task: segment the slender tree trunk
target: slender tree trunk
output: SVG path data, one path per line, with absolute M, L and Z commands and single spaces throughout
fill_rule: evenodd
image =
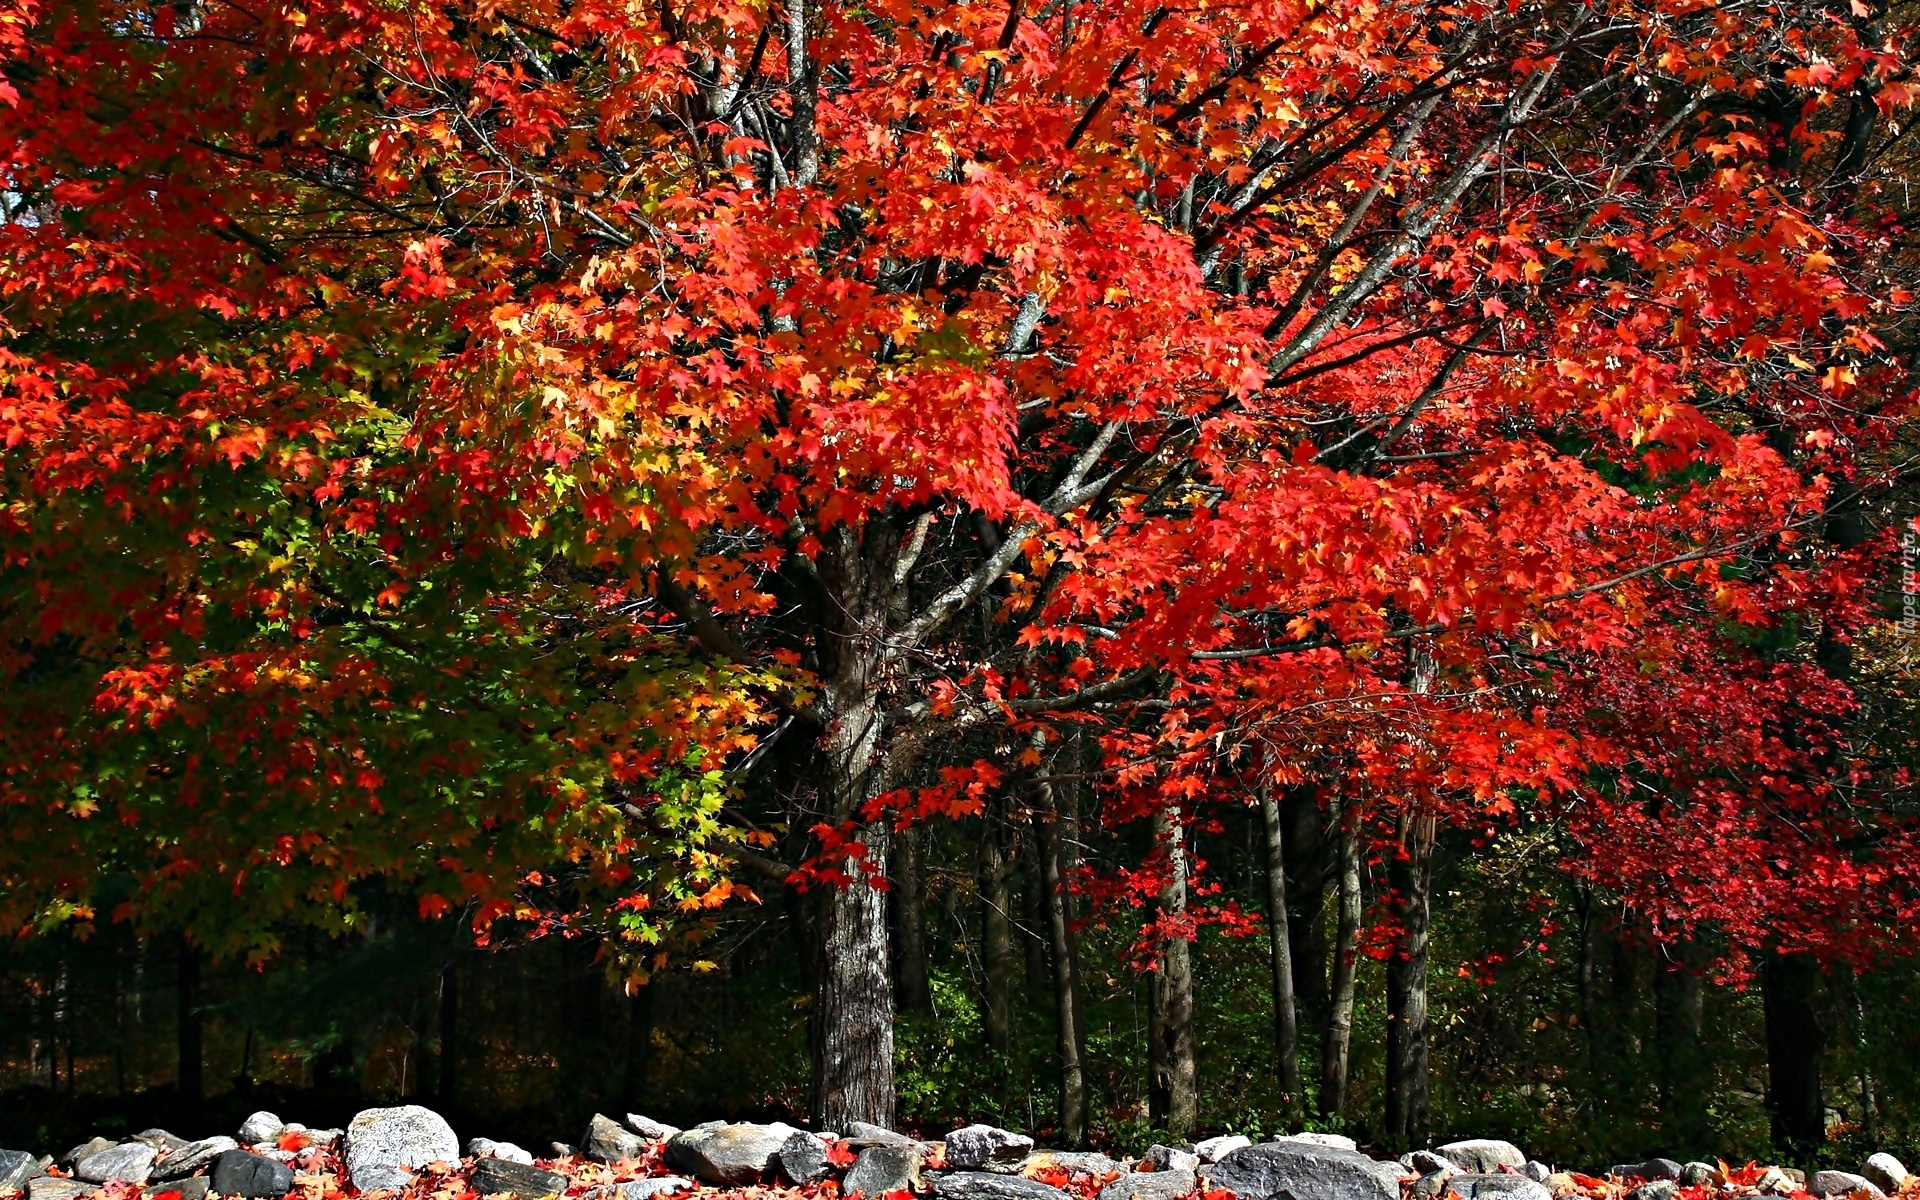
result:
M 1012 968 L 1012 945 L 1008 912 L 1010 900 L 1009 878 L 1010 866 L 1002 828 L 1003 805 L 997 801 L 986 808 L 984 832 L 980 842 L 979 889 L 981 908 L 981 947 L 983 967 L 983 1006 L 984 1030 L 988 1049 L 996 1059 L 996 1069 L 1004 1064 L 1011 1047 L 1010 999 Z
M 1190 942 L 1182 935 L 1164 941 L 1152 989 L 1150 1119 L 1173 1136 L 1184 1139 L 1191 1136 L 1197 1123 L 1197 1069 L 1193 1022 L 1193 984 Z M 1182 817 L 1176 808 L 1164 809 L 1156 823 L 1158 835 L 1169 859 L 1169 877 L 1161 898 L 1163 912 L 1177 918 L 1186 913 L 1188 860 Z
M 655 986 L 650 982 L 633 988 L 629 993 L 629 1030 L 624 1068 L 623 1099 L 629 1109 L 643 1109 L 648 1102 L 652 1061 L 652 1050 L 655 1016 Z
M 1342 802 L 1337 810 L 1338 911 L 1333 960 L 1333 973 L 1327 1029 L 1323 1042 L 1321 1110 L 1323 1116 L 1338 1116 L 1346 1109 L 1358 934 L 1361 916 L 1359 837 L 1350 800 Z
M 899 1006 L 903 1011 L 932 1016 L 932 1006 L 926 932 L 925 896 L 922 872 L 922 844 L 925 834 L 920 829 L 910 829 L 893 837 L 892 908 L 896 982 Z
M 1286 882 L 1289 913 L 1289 950 L 1294 973 L 1293 988 L 1301 1025 L 1319 1035 L 1326 1029 L 1330 1012 L 1326 907 L 1328 881 L 1334 876 L 1335 848 L 1327 836 L 1317 789 L 1303 787 L 1287 790 L 1280 799 L 1285 851 Z
M 1826 1140 L 1821 1069 L 1823 1038 L 1817 1007 L 1819 968 L 1812 956 L 1771 954 L 1762 965 L 1762 988 L 1769 1066 L 1767 1101 L 1773 1140 L 1778 1149 L 1804 1163 L 1810 1160 Z
M 1024 951 L 1027 990 L 1034 993 L 1042 992 L 1051 982 L 1051 969 L 1048 960 L 1047 913 L 1045 889 L 1037 842 L 1032 835 L 1032 825 L 1031 821 L 1015 828 L 1014 834 L 1021 870 L 1020 898 L 1023 916 L 1020 938 Z
M 456 963 L 448 962 L 441 970 L 438 1024 L 438 1074 L 436 1089 L 438 1102 L 444 1107 L 451 1103 L 457 1093 L 460 1026 L 459 1021 L 459 975 Z
M 190 939 L 183 935 L 180 940 L 178 961 L 177 1012 L 178 1089 L 182 1099 L 197 1104 L 204 1099 L 202 1020 L 200 1005 L 200 954 Z
M 1426 1144 L 1428 1119 L 1428 973 L 1431 860 L 1436 821 L 1431 814 L 1417 813 L 1400 819 L 1400 842 L 1391 867 L 1394 909 L 1400 926 L 1400 944 L 1387 964 L 1386 1142 L 1391 1147 L 1403 1150 Z
M 1037 789 L 1034 828 L 1046 895 L 1047 925 L 1053 967 L 1057 1052 L 1060 1074 L 1059 1116 L 1062 1142 L 1073 1148 L 1086 1143 L 1088 1118 L 1085 1066 L 1085 1038 L 1076 937 L 1072 925 L 1071 897 L 1067 890 L 1063 866 L 1061 818 L 1052 784 L 1041 784 Z
M 1284 837 L 1280 806 L 1272 793 L 1271 784 L 1263 780 L 1260 791 L 1260 808 L 1265 832 L 1270 956 L 1277 1075 L 1284 1113 L 1296 1114 L 1302 1092 L 1298 1056 L 1298 1028 L 1288 911 Z

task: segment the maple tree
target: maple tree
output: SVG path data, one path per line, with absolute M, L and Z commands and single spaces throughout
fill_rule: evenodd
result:
M 1747 943 L 1843 951 L 1909 914 L 1906 831 L 1841 804 L 1827 724 L 1846 712 L 1845 686 L 1766 636 L 1803 623 L 1837 644 L 1863 619 L 1874 543 L 1826 538 L 1837 493 L 1862 488 L 1902 429 L 1906 388 L 1887 342 L 1910 298 L 1869 167 L 1912 101 L 1903 32 L 1881 12 L 1658 0 L 1589 4 L 1054 3 L 615 3 L 54 5 L 32 0 L 5 17 L 4 391 L 9 880 L 31 911 L 59 917 L 90 894 L 25 843 L 62 812 L 69 868 L 112 862 L 157 912 L 206 910 L 244 874 L 290 909 L 384 872 L 489 916 L 521 911 L 523 872 L 547 855 L 586 861 L 594 878 L 698 902 L 727 894 L 707 843 L 769 886 L 805 889 L 814 941 L 814 1118 L 830 1128 L 892 1115 L 892 996 L 883 890 L 894 828 L 931 815 L 969 816 L 1044 775 L 1079 728 L 1103 745 L 1106 820 L 1153 820 L 1163 848 L 1131 882 L 1163 908 L 1144 953 L 1158 964 L 1156 1108 L 1175 1129 L 1194 1120 L 1181 950 L 1200 923 L 1235 919 L 1205 902 L 1181 831 L 1267 784 L 1326 787 L 1356 839 L 1380 830 L 1400 872 L 1396 1139 L 1420 1136 L 1420 863 L 1439 825 L 1556 813 L 1592 846 L 1636 842 L 1588 867 L 1678 924 L 1710 919 Z

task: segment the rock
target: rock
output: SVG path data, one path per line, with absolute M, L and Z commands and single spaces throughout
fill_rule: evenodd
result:
M 222 1154 L 238 1147 L 234 1139 L 221 1135 L 188 1144 L 167 1154 L 158 1161 L 150 1178 L 157 1180 L 174 1180 L 190 1175 L 210 1165 Z
M 38 1162 L 34 1155 L 26 1152 L 0 1149 L 0 1193 L 16 1193 L 24 1190 L 31 1178 L 38 1174 Z
M 1552 1195 L 1543 1185 L 1518 1174 L 1502 1172 L 1478 1174 L 1462 1173 L 1451 1176 L 1447 1181 L 1447 1189 L 1464 1200 L 1552 1200 Z
M 630 1113 L 626 1117 L 627 1127 L 640 1136 L 654 1142 L 665 1141 L 682 1132 L 680 1128 L 656 1121 L 643 1115 Z
M 899 1146 L 925 1147 L 925 1143 L 903 1134 L 864 1121 L 854 1121 L 849 1123 L 843 1140 L 873 1144 Z
M 571 1144 L 555 1141 L 549 1143 L 552 1156 L 556 1158 L 567 1158 L 576 1156 L 579 1152 L 578 1148 Z
M 1690 1187 L 1711 1184 L 1717 1185 L 1725 1182 L 1720 1170 L 1715 1165 L 1698 1161 L 1693 1161 L 1682 1165 L 1678 1182 L 1684 1187 Z
M 77 1200 L 98 1190 L 97 1185 L 70 1179 L 43 1176 L 29 1180 L 27 1187 L 27 1200 Z
M 1788 1172 L 1776 1166 L 1769 1166 L 1753 1186 L 1762 1194 L 1782 1196 L 1788 1195 L 1798 1189 L 1799 1184 Z
M 667 1142 L 663 1157 L 669 1167 L 709 1183 L 740 1184 L 756 1182 L 776 1166 L 779 1153 L 790 1136 L 798 1131 L 785 1123 L 761 1124 L 715 1122 L 685 1130 Z
M 1552 1169 L 1547 1165 L 1536 1160 L 1529 1160 L 1521 1169 L 1521 1174 L 1533 1181 L 1542 1183 L 1553 1174 Z
M 1200 1160 L 1190 1147 L 1182 1146 L 1172 1146 L 1156 1143 L 1148 1148 L 1141 1160 L 1155 1170 L 1165 1170 L 1174 1169 L 1194 1171 L 1201 1165 Z
M 571 1183 L 567 1176 L 501 1157 L 487 1157 L 477 1161 L 471 1175 L 471 1187 L 482 1196 L 508 1193 L 533 1200 L 540 1197 L 564 1195 Z
M 1497 1173 L 1501 1167 L 1522 1168 L 1527 1160 L 1525 1155 L 1510 1142 L 1492 1139 L 1469 1139 L 1454 1142 L 1438 1147 L 1438 1152 L 1456 1165 L 1463 1172 L 1480 1175 Z
M 1823 1170 L 1814 1174 L 1806 1184 L 1806 1191 L 1817 1197 L 1839 1197 L 1864 1192 L 1877 1200 L 1884 1200 L 1885 1193 L 1876 1185 L 1861 1175 L 1835 1170 Z
M 157 1153 L 153 1146 L 140 1142 L 127 1142 L 89 1155 L 77 1161 L 75 1168 L 75 1177 L 83 1181 L 97 1184 L 118 1181 L 144 1185 L 150 1177 Z
M 134 1135 L 131 1140 L 138 1141 L 153 1146 L 159 1154 L 164 1154 L 178 1150 L 189 1144 L 186 1139 L 182 1139 L 163 1129 L 151 1128 Z
M 949 1133 L 945 1139 L 947 1165 L 953 1168 L 964 1169 L 980 1167 L 992 1162 L 1017 1162 L 1033 1150 L 1034 1143 L 1030 1137 L 983 1124 L 973 1124 Z
M 580 1144 L 580 1152 L 584 1157 L 605 1163 L 612 1163 L 640 1157 L 648 1147 L 645 1139 L 627 1130 L 607 1116 L 596 1113 L 592 1117 Z
M 405 1186 L 417 1169 L 439 1162 L 456 1163 L 460 1156 L 459 1142 L 449 1124 L 438 1114 L 417 1104 L 364 1110 L 355 1115 L 344 1134 L 344 1163 L 347 1180 L 354 1189 L 363 1192 L 394 1190 Z
M 952 1171 L 937 1175 L 932 1183 L 935 1200 L 1068 1200 L 1068 1194 L 1060 1189 L 1034 1180 L 985 1172 L 969 1171 Z
M 825 1140 L 812 1133 L 802 1130 L 795 1130 L 781 1144 L 775 1155 L 781 1173 L 794 1184 L 809 1184 L 825 1177 L 830 1169 Z
M 515 1163 L 532 1166 L 534 1160 L 532 1154 L 516 1144 L 508 1142 L 499 1142 L 485 1137 L 476 1137 L 469 1140 L 465 1148 L 466 1155 L 475 1159 L 496 1158 Z
M 1453 1173 L 1459 1171 L 1460 1167 L 1450 1159 L 1434 1151 L 1420 1150 L 1404 1155 L 1400 1161 L 1411 1170 L 1423 1176 L 1439 1172 Z
M 1609 1168 L 1609 1174 L 1627 1180 L 1677 1181 L 1680 1177 L 1681 1164 L 1670 1159 L 1654 1158 L 1641 1163 L 1627 1164 L 1617 1164 Z
M 860 1151 L 855 1162 L 843 1178 L 840 1188 L 843 1194 L 849 1196 L 881 1197 L 893 1192 L 916 1190 L 921 1186 L 920 1166 L 924 1155 L 917 1145 L 878 1144 L 868 1146 Z
M 272 1142 L 286 1126 L 277 1115 L 264 1111 L 258 1111 L 246 1117 L 235 1136 L 241 1144 L 259 1144 Z
M 1570 1173 L 1556 1172 L 1543 1182 L 1543 1186 L 1556 1198 L 1578 1193 L 1581 1189 Z
M 1673 1200 L 1679 1186 L 1674 1180 L 1648 1180 L 1633 1188 L 1628 1194 L 1627 1200 Z
M 1417 1179 L 1411 1186 L 1411 1195 L 1418 1200 L 1430 1200 L 1450 1194 L 1448 1184 L 1455 1173 L 1451 1168 L 1431 1171 Z
M 655 1197 L 692 1189 L 696 1186 L 692 1181 L 678 1176 L 659 1176 L 626 1181 L 598 1189 L 593 1194 L 597 1200 L 651 1200 Z
M 1862 1176 L 1888 1194 L 1899 1191 L 1910 1176 L 1902 1162 L 1890 1154 L 1882 1152 L 1874 1154 L 1867 1159 L 1862 1171 Z
M 1234 1151 L 1251 1146 L 1252 1142 L 1249 1138 L 1239 1135 L 1222 1135 L 1195 1143 L 1193 1153 L 1204 1163 L 1215 1163 Z
M 1040 1173 L 1058 1169 L 1099 1179 L 1126 1172 L 1127 1168 L 1121 1163 L 1102 1153 L 1089 1151 L 1067 1151 L 1039 1150 L 1029 1155 L 1018 1164 L 1018 1169 L 1013 1173 L 1032 1178 Z
M 203 1175 L 160 1183 L 150 1184 L 141 1191 L 142 1200 L 206 1200 L 211 1190 L 210 1180 Z
M 1194 1191 L 1198 1184 L 1193 1170 L 1176 1168 L 1126 1174 L 1114 1182 L 1109 1184 L 1099 1193 L 1098 1200 L 1174 1200 Z
M 118 1144 L 110 1139 L 95 1137 L 84 1143 L 69 1150 L 57 1159 L 61 1166 L 72 1166 L 82 1159 L 111 1148 Z
M 314 1147 L 330 1147 L 339 1141 L 343 1135 L 343 1131 L 335 1128 L 324 1128 L 320 1129 L 309 1129 L 304 1131 Z
M 292 1190 L 293 1176 L 290 1167 L 283 1161 L 234 1148 L 221 1154 L 215 1162 L 210 1178 L 211 1190 L 219 1195 L 252 1198 L 278 1198 Z
M 1211 1186 L 1231 1189 L 1243 1200 L 1292 1200 L 1309 1197 L 1313 1200 L 1399 1200 L 1402 1169 L 1397 1163 L 1379 1163 L 1358 1152 L 1294 1141 L 1285 1141 L 1252 1146 L 1234 1151 L 1202 1171 Z
M 1343 1135 L 1315 1132 L 1304 1132 L 1276 1137 L 1273 1141 L 1295 1142 L 1357 1152 L 1357 1144 L 1353 1138 Z

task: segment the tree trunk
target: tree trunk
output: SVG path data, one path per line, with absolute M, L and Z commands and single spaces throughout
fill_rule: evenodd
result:
M 1197 1122 L 1197 1070 L 1193 1023 L 1193 985 L 1190 942 L 1181 934 L 1164 940 L 1152 987 L 1150 1118 L 1156 1126 L 1183 1140 L 1191 1137 Z M 1187 855 L 1183 822 L 1177 808 L 1163 810 L 1156 823 L 1158 836 L 1167 853 L 1169 877 L 1160 899 L 1164 914 L 1183 918 L 1187 905 Z
M 1402 1151 L 1425 1145 L 1428 1135 L 1428 970 L 1431 861 L 1436 822 L 1431 814 L 1419 813 L 1400 819 L 1400 843 L 1391 868 L 1394 907 L 1400 928 L 1400 943 L 1387 965 L 1386 1144 Z
M 655 1013 L 655 995 L 653 983 L 649 982 L 630 989 L 629 996 L 629 1028 L 624 1068 L 623 1099 L 629 1109 L 643 1109 L 649 1099 L 649 1093 Z
M 1294 973 L 1293 990 L 1302 1025 L 1317 1033 L 1325 1031 L 1330 1017 L 1326 907 L 1327 885 L 1335 870 L 1331 861 L 1337 850 L 1327 837 L 1317 790 L 1304 787 L 1287 790 L 1280 800 L 1285 850 L 1286 883 L 1289 912 L 1289 951 Z
M 918 828 L 895 834 L 891 893 L 896 982 L 899 1006 L 903 1011 L 933 1016 L 929 964 L 925 929 L 926 919 L 921 847 L 925 834 Z
M 1271 791 L 1271 784 L 1263 781 L 1260 791 L 1260 805 L 1266 841 L 1268 918 L 1277 1077 L 1284 1112 L 1291 1116 L 1297 1112 L 1301 1091 L 1298 1055 L 1298 1028 L 1288 911 L 1284 837 L 1280 806 Z
M 1023 916 L 1019 939 L 1024 950 L 1027 991 L 1038 994 L 1051 983 L 1051 970 L 1048 960 L 1047 916 L 1046 897 L 1038 846 L 1032 835 L 1031 820 L 1023 827 L 1015 827 L 1014 836 L 1021 872 L 1020 900 Z
M 1323 1116 L 1339 1116 L 1346 1107 L 1358 933 L 1361 917 L 1359 840 L 1351 801 L 1345 801 L 1336 812 L 1339 899 L 1335 943 L 1333 950 L 1333 972 L 1327 1028 L 1323 1043 L 1321 1110 Z
M 1051 783 L 1039 785 L 1034 820 L 1035 839 L 1040 856 L 1047 904 L 1047 926 L 1053 967 L 1057 1050 L 1060 1074 L 1059 1117 L 1062 1141 L 1069 1147 L 1080 1147 L 1086 1143 L 1088 1120 L 1085 1068 L 1085 1038 L 1076 939 L 1072 926 L 1071 898 L 1067 890 L 1063 866 L 1061 818 Z
M 984 1031 L 989 1052 L 996 1058 L 995 1070 L 1003 1065 L 1011 1049 L 1010 1006 L 1012 955 L 1010 923 L 1008 917 L 1010 864 L 1003 836 L 1001 804 L 989 804 L 980 845 L 979 886 L 981 909 Z
M 1654 951 L 1655 965 L 1654 989 L 1658 1044 L 1656 1063 L 1661 1127 L 1672 1145 L 1704 1144 L 1711 1131 L 1707 1126 L 1703 1071 L 1705 1061 L 1702 1044 L 1703 991 L 1698 967 L 1696 942 L 1688 941 L 1672 946 L 1657 946 Z
M 449 961 L 441 971 L 438 1023 L 438 1075 L 436 1083 L 438 1103 L 444 1108 L 454 1100 L 458 1083 L 459 1033 L 459 993 L 457 964 Z
M 183 934 L 179 947 L 177 997 L 177 1076 L 179 1093 L 182 1099 L 197 1104 L 204 1099 L 203 1046 L 200 988 L 200 954 L 190 939 Z
M 843 1129 L 856 1120 L 890 1127 L 893 1120 L 893 1014 L 884 893 L 858 877 L 847 887 L 828 888 L 821 918 L 822 950 L 814 1012 L 814 1124 L 820 1128 Z M 885 871 L 889 837 L 883 824 L 864 827 L 858 838 L 867 848 L 867 860 L 876 870 Z
M 1775 1148 L 1805 1164 L 1825 1142 L 1824 1104 L 1821 1075 L 1823 1036 L 1817 1009 L 1819 968 L 1812 956 L 1770 954 L 1764 961 L 1761 978 L 1769 1067 L 1767 1103 Z

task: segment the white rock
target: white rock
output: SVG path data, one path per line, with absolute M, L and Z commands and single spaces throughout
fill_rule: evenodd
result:
M 1251 1146 L 1251 1139 L 1241 1135 L 1223 1135 L 1201 1141 L 1194 1145 L 1194 1154 L 1205 1164 L 1215 1163 L 1233 1151 Z
M 1882 1152 L 1873 1154 L 1866 1160 L 1861 1175 L 1885 1192 L 1891 1194 L 1901 1190 L 1909 1177 L 1909 1173 L 1900 1160 L 1890 1154 Z
M 652 1119 L 641 1114 L 627 1113 L 626 1118 L 627 1127 L 637 1134 L 654 1141 L 665 1141 L 680 1133 L 682 1129 Z
M 394 1190 L 405 1186 L 416 1170 L 436 1162 L 456 1162 L 460 1156 L 460 1144 L 448 1123 L 438 1114 L 418 1105 L 371 1109 L 358 1113 L 345 1131 L 344 1159 L 348 1182 L 360 1192 Z
M 1273 1139 L 1280 1142 L 1288 1142 L 1319 1146 L 1350 1151 L 1357 1151 L 1357 1144 L 1353 1138 L 1343 1135 L 1315 1132 L 1304 1132 Z
M 78 1161 L 75 1168 L 75 1176 L 82 1181 L 98 1184 L 119 1181 L 143 1185 L 150 1176 L 157 1152 L 153 1146 L 139 1142 L 127 1142 L 90 1155 Z
M 1451 1143 L 1438 1147 L 1438 1152 L 1458 1165 L 1464 1172 L 1478 1174 L 1497 1173 L 1503 1166 L 1518 1170 L 1527 1162 L 1526 1155 L 1510 1142 L 1493 1139 L 1470 1139 Z
M 255 1145 L 272 1142 L 286 1127 L 279 1117 L 271 1112 L 256 1111 L 244 1120 L 236 1135 L 238 1141 L 243 1144 L 251 1144 Z

